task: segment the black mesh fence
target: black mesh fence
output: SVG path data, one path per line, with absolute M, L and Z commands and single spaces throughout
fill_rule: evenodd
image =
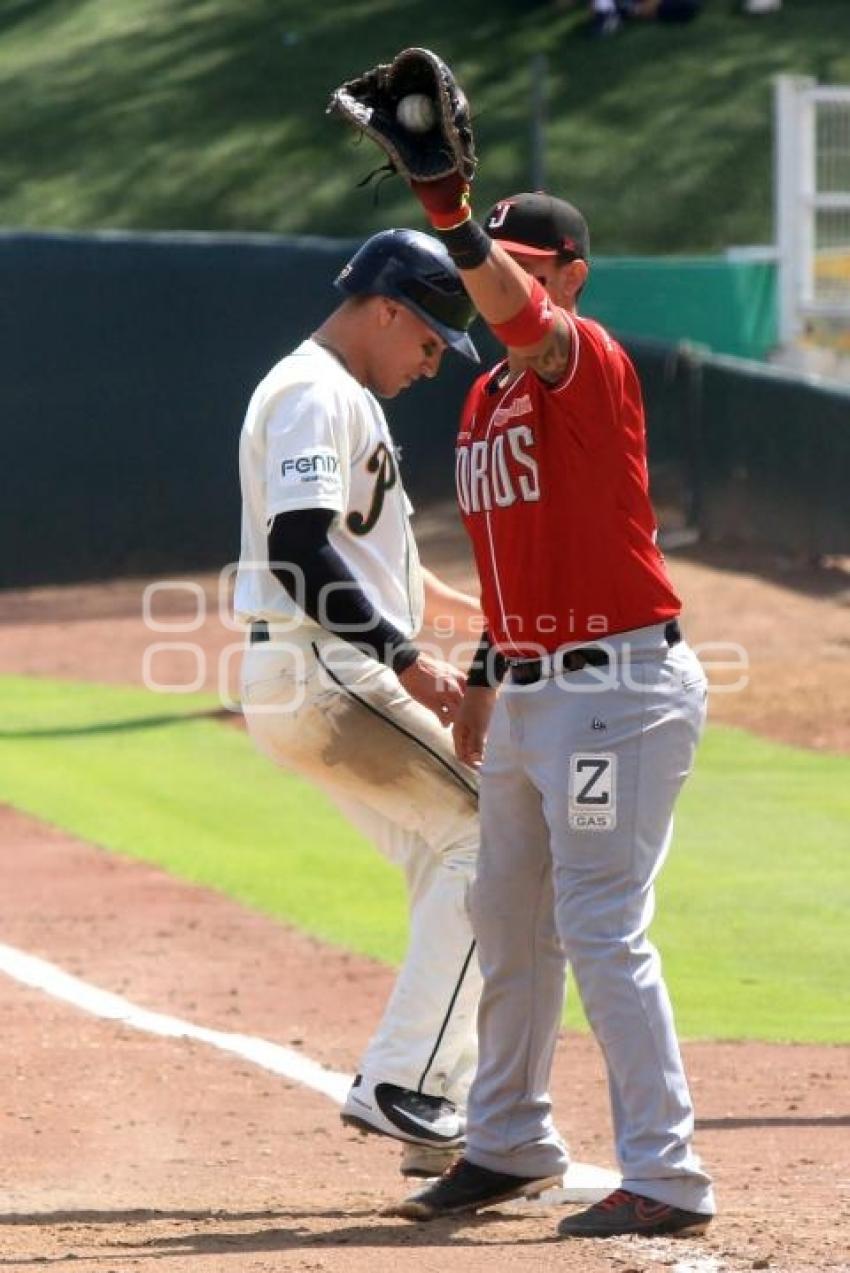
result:
M 705 540 L 770 546 L 779 552 L 812 559 L 850 553 L 850 388 L 763 364 L 713 355 L 697 348 L 665 346 L 645 341 L 629 341 L 629 349 L 639 370 L 647 399 L 653 491 L 664 521 L 689 525 Z
M 336 302 L 332 281 L 354 244 L 320 240 L 190 235 L 0 235 L 0 383 L 2 390 L 0 537 L 0 588 L 218 567 L 239 555 L 238 434 L 252 388 L 273 363 L 313 329 Z M 769 542 L 779 549 L 816 554 L 849 552 L 850 391 L 806 382 L 762 366 L 630 339 L 647 400 L 653 492 L 665 526 L 691 526 L 707 537 Z M 453 444 L 459 406 L 476 370 L 448 353 L 439 380 L 417 384 L 386 407 L 402 451 L 405 482 L 416 504 L 452 497 Z M 479 322 L 474 332 L 485 362 L 496 358 L 497 348 Z

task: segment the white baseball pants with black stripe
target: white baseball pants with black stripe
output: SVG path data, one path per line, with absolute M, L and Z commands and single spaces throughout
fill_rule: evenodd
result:
M 271 628 L 271 642 L 248 646 L 242 665 L 242 702 L 248 729 L 256 745 L 278 765 L 298 772 L 323 789 L 343 814 L 404 872 L 409 900 L 409 945 L 393 993 L 358 1070 L 371 1080 L 442 1096 L 464 1108 L 476 1061 L 476 1018 L 481 981 L 468 912 L 468 896 L 474 876 L 478 848 L 477 775 L 455 759 L 450 732 L 439 725 L 435 716 L 408 696 L 392 671 L 317 628 L 302 627 L 292 632 Z

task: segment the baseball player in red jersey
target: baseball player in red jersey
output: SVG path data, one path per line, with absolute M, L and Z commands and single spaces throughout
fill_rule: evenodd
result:
M 627 355 L 600 325 L 578 316 L 575 306 L 588 275 L 589 244 L 586 223 L 575 207 L 543 194 L 520 194 L 496 204 L 482 228 L 471 218 L 468 184 L 456 174 L 411 185 L 455 261 L 475 306 L 507 349 L 507 357 L 474 385 L 463 413 L 457 448 L 457 495 L 476 556 L 487 628 L 455 726 L 456 753 L 466 763 L 481 764 L 481 850 L 471 910 L 485 984 L 479 1016 L 480 1060 L 470 1095 L 464 1156 L 443 1177 L 395 1208 L 398 1215 L 421 1219 L 474 1210 L 510 1197 L 536 1194 L 561 1178 L 569 1156 L 552 1118 L 548 1087 L 569 963 L 607 1067 L 622 1187 L 601 1202 L 561 1222 L 561 1237 L 703 1232 L 715 1210 L 711 1183 L 692 1147 L 693 1111 L 658 955 L 646 936 L 654 909 L 654 884 L 670 843 L 674 801 L 691 767 L 705 715 L 706 681 L 676 622 L 681 604 L 666 575 L 649 502 L 642 401 L 638 381 Z

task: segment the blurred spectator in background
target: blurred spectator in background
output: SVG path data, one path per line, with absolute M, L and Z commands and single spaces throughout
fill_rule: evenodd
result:
M 669 23 L 684 23 L 695 19 L 703 9 L 704 0 L 588 0 L 590 15 L 588 27 L 590 34 L 597 36 L 615 35 L 630 20 L 653 20 Z M 747 15 L 760 15 L 781 11 L 783 0 L 735 0 L 735 6 L 740 13 Z M 553 0 L 557 8 L 572 8 L 578 0 Z
M 589 30 L 592 35 L 602 37 L 615 34 L 620 28 L 622 24 L 622 19 L 619 12 L 616 0 L 591 0 L 591 14 L 589 26 Z
M 687 22 L 699 15 L 704 0 L 590 0 L 591 14 L 589 30 L 592 35 L 605 36 L 617 33 L 626 20 L 656 20 L 660 22 Z

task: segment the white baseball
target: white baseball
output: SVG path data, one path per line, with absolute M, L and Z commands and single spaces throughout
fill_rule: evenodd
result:
M 423 93 L 412 93 L 401 98 L 396 109 L 396 116 L 399 123 L 410 132 L 423 133 L 430 130 L 436 122 L 436 111 L 432 99 Z

